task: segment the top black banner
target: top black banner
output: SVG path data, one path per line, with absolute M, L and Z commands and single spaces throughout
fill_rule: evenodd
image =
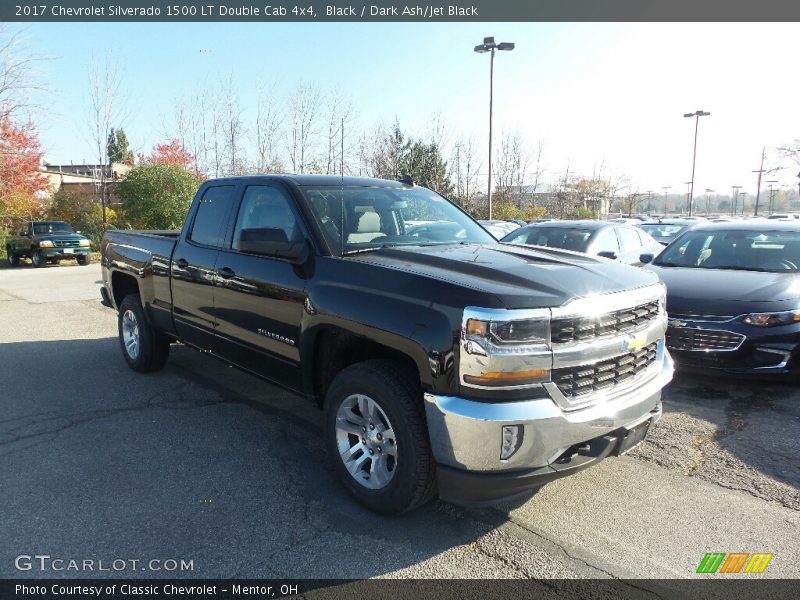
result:
M 800 3 L 795 0 L 630 0 L 451 0 L 413 3 L 373 0 L 369 3 L 355 2 L 300 0 L 289 2 L 282 0 L 210 0 L 203 2 L 195 0 L 143 0 L 63 0 L 54 2 L 30 0 L 3 0 L 0 4 L 0 21 L 13 22 L 304 22 L 574 22 L 668 21 L 699 22 L 775 22 L 800 20 Z

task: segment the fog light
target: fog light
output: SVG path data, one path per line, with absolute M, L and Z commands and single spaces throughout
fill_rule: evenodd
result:
M 502 429 L 501 460 L 507 460 L 515 454 L 522 445 L 524 429 L 522 425 L 504 425 Z

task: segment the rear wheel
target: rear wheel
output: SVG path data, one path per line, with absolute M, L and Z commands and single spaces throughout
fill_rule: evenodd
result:
M 47 263 L 47 259 L 44 253 L 40 249 L 36 249 L 31 256 L 32 260 L 33 266 L 39 268 L 45 266 Z
M 7 254 L 7 258 L 10 265 L 15 267 L 19 265 L 20 259 L 18 255 L 16 255 L 10 247 L 6 247 Z
M 397 364 L 390 361 L 376 360 L 356 364 L 342 371 L 333 381 L 326 395 L 326 441 L 338 474 L 345 487 L 366 507 L 381 514 L 394 515 L 409 511 L 430 501 L 435 495 L 435 463 L 431 452 L 422 404 L 422 394 L 418 384 Z
M 119 339 L 125 360 L 132 369 L 138 372 L 150 372 L 162 369 L 168 359 L 170 347 L 169 341 L 152 328 L 147 321 L 139 299 L 136 295 L 127 295 L 119 307 L 118 322 Z

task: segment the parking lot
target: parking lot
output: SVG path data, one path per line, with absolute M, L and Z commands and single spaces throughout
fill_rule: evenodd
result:
M 678 377 L 665 393 L 665 414 L 644 444 L 631 453 L 547 486 L 526 502 L 472 511 L 437 502 L 401 519 L 378 517 L 351 501 L 338 483 L 321 444 L 321 412 L 294 396 L 182 346 L 175 346 L 165 371 L 139 376 L 125 366 L 116 337 L 116 315 L 99 304 L 100 266 L 0 268 L 0 482 L 0 577 L 89 576 L 94 573 L 18 570 L 14 560 L 20 555 L 44 554 L 65 559 L 163 561 L 122 571 L 120 577 L 163 576 L 164 561 L 191 562 L 191 567 L 167 575 L 200 578 L 367 578 L 691 578 L 706 552 L 766 552 L 775 554 L 762 578 L 797 578 L 800 522 L 800 389 L 786 384 Z

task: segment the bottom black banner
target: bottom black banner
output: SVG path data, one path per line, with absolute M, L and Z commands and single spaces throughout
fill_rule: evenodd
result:
M 404 580 L 388 579 L 354 580 L 117 580 L 100 579 L 0 580 L 0 599 L 5 600 L 156 600 L 169 599 L 192 600 L 261 600 L 285 598 L 326 599 L 340 600 L 365 599 L 421 600 L 431 598 L 438 600 L 535 598 L 540 599 L 670 599 L 677 598 L 734 600 L 738 599 L 779 600 L 800 597 L 800 580 L 748 579 L 715 579 L 669 580 L 646 580 L 592 579 L 570 580 L 545 579 L 535 580 Z

